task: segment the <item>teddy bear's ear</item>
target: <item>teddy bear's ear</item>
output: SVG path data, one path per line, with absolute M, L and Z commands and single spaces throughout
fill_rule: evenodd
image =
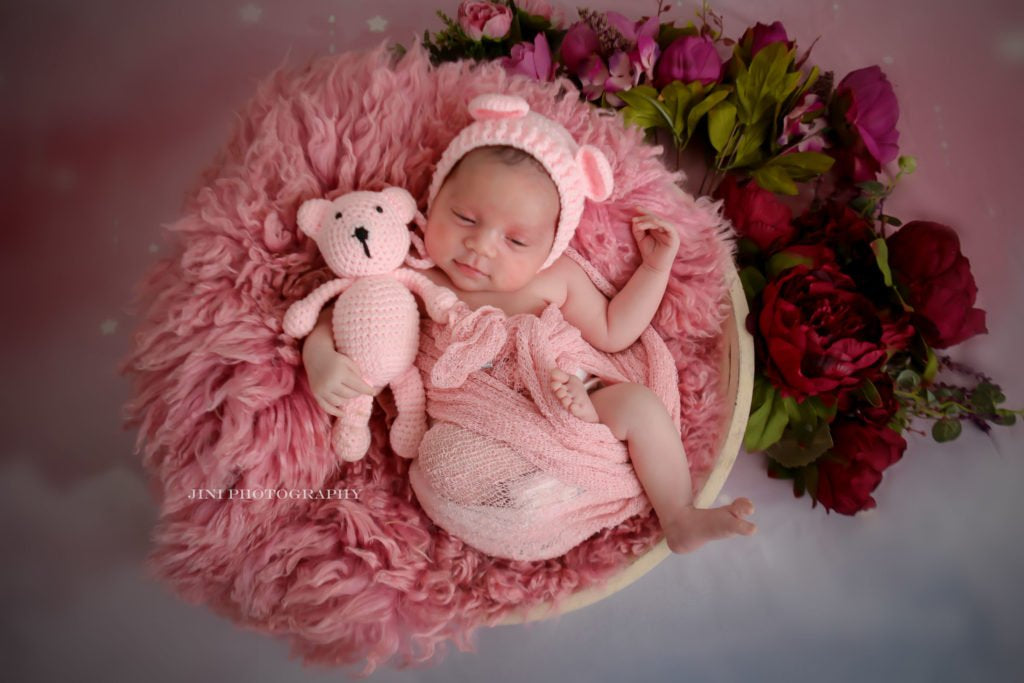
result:
M 325 213 L 331 206 L 331 201 L 318 198 L 305 201 L 300 207 L 297 216 L 297 222 L 301 230 L 309 236 L 315 238 L 317 233 L 320 229 Z
M 471 116 L 478 121 L 517 118 L 523 117 L 529 112 L 530 108 L 526 100 L 519 96 L 498 94 L 484 94 L 476 97 L 470 101 L 468 108 Z
M 585 196 L 595 201 L 601 202 L 605 200 L 611 195 L 614 185 L 613 174 L 609 162 L 603 153 L 597 148 L 590 145 L 582 145 L 576 155 L 576 160 L 584 179 Z
M 387 203 L 393 208 L 402 224 L 407 224 L 411 222 L 417 213 L 417 208 L 415 200 L 407 190 L 397 187 L 391 187 L 382 191 L 382 195 Z

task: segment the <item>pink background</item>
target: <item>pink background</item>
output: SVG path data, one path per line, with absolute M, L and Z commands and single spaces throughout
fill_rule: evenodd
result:
M 0 265 L 8 333 L 3 336 L 3 446 L 0 452 L 0 529 L 3 548 L 0 660 L 8 680 L 288 680 L 337 679 L 340 673 L 303 670 L 281 642 L 237 629 L 200 607 L 187 606 L 146 576 L 142 564 L 156 514 L 119 413 L 130 387 L 114 370 L 130 348 L 132 286 L 165 248 L 162 225 L 176 220 L 185 193 L 228 135 L 236 114 L 263 75 L 286 59 L 294 66 L 317 54 L 372 47 L 385 38 L 409 45 L 426 29 L 440 29 L 435 8 L 455 15 L 456 3 L 310 1 L 229 3 L 22 2 L 0 7 L 0 140 L 4 218 Z M 482 631 L 476 654 L 454 653 L 438 668 L 416 672 L 380 671 L 376 680 L 801 680 L 962 680 L 969 674 L 1007 680 L 1024 634 L 1019 618 L 1024 604 L 1024 551 L 1019 543 L 1020 486 L 1024 478 L 1023 426 L 984 435 L 970 428 L 952 445 L 917 436 L 877 490 L 878 509 L 854 518 L 825 515 L 763 475 L 760 458 L 742 454 L 724 493 L 755 500 L 760 534 L 667 560 L 638 584 L 583 612 L 532 627 Z M 837 74 L 879 63 L 900 99 L 900 153 L 916 156 L 920 170 L 905 180 L 887 210 L 903 219 L 939 220 L 957 228 L 977 281 L 990 332 L 956 348 L 953 355 L 1000 381 L 1011 407 L 1024 407 L 1021 302 L 1024 285 L 1018 162 L 1024 157 L 1020 123 L 1024 118 L 1024 5 L 1007 0 L 973 3 L 907 1 L 817 2 L 720 0 L 715 5 L 731 38 L 756 21 L 781 20 L 803 51 L 820 35 L 810 61 Z M 655 3 L 593 2 L 594 9 L 617 9 L 634 17 L 653 11 Z M 690 19 L 697 2 L 673 6 L 669 18 Z M 374 16 L 387 20 L 384 32 L 370 31 Z

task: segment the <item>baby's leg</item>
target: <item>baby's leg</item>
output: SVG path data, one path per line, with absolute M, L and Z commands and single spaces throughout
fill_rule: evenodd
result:
M 582 404 L 574 414 L 587 414 L 589 402 L 599 421 L 607 426 L 615 437 L 626 442 L 634 469 L 661 523 L 669 548 L 674 552 L 691 552 L 710 540 L 740 534 L 749 535 L 755 532 L 757 526 L 741 518 L 753 513 L 753 504 L 743 497 L 726 506 L 709 509 L 695 508 L 692 503 L 691 482 L 685 452 L 675 425 L 660 399 L 645 386 L 633 383 L 621 383 L 598 389 L 587 396 L 579 379 L 556 369 L 552 374 L 553 387 L 559 383 L 556 394 L 563 388 L 573 404 Z

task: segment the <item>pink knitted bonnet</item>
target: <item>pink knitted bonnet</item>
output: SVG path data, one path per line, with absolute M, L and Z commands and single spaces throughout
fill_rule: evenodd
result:
M 547 268 L 558 258 L 569 244 L 582 216 L 585 198 L 602 202 L 610 196 L 613 188 L 613 177 L 609 162 L 600 150 L 590 145 L 578 145 L 563 125 L 531 110 L 526 100 L 518 96 L 499 94 L 484 94 L 469 101 L 468 109 L 474 121 L 461 130 L 446 148 L 435 170 L 429 193 L 428 203 L 432 204 L 445 179 L 458 161 L 469 152 L 477 147 L 502 145 L 514 147 L 528 153 L 541 163 L 554 183 L 560 196 L 560 214 L 551 251 L 540 269 Z

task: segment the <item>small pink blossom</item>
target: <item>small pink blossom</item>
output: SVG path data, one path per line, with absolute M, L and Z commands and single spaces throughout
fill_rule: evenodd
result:
M 824 146 L 824 141 L 817 134 L 825 128 L 826 124 L 824 116 L 824 104 L 817 95 L 810 93 L 805 93 L 800 102 L 785 119 L 783 130 L 777 141 L 779 145 L 785 147 L 796 141 L 801 140 L 792 151 L 805 152 L 809 151 L 820 152 Z
M 511 28 L 512 12 L 508 6 L 491 2 L 463 0 L 458 9 L 458 23 L 467 36 L 473 40 L 478 41 L 485 37 L 497 40 L 506 36 Z
M 639 71 L 635 69 L 628 55 L 620 51 L 611 56 L 608 67 L 609 75 L 604 85 L 608 103 L 616 107 L 621 106 L 625 103 L 613 93 L 632 88 L 639 82 Z
M 505 57 L 501 61 L 506 70 L 515 74 L 522 74 L 541 81 L 551 81 L 554 74 L 554 64 L 551 57 L 550 48 L 544 33 L 540 31 L 535 38 L 533 44 L 525 42 L 516 44 L 512 48 L 510 57 Z
M 636 47 L 630 54 L 630 58 L 636 68 L 646 76 L 648 82 L 653 81 L 654 77 L 654 68 L 660 54 L 660 49 L 656 41 L 656 36 L 659 29 L 658 19 L 656 15 L 650 18 L 638 29 Z

